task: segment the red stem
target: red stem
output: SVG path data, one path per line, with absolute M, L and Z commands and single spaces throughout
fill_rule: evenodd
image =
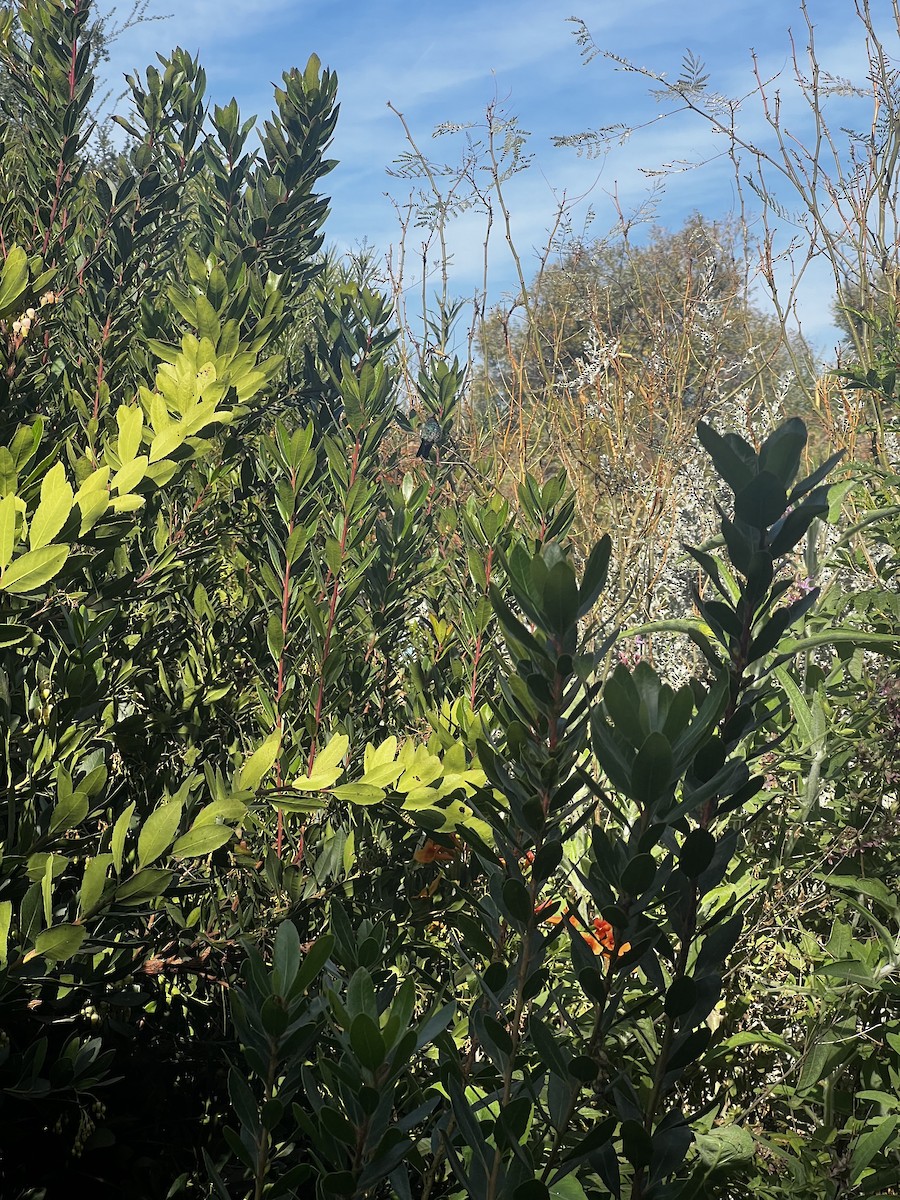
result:
M 340 587 L 340 577 L 339 572 L 334 577 L 323 649 L 314 719 L 314 728 L 309 756 L 307 774 L 311 773 L 317 750 L 317 741 L 324 699 L 325 675 L 325 667 L 328 659 Z M 358 435 L 353 448 L 348 488 L 348 494 L 355 482 L 359 463 L 360 443 Z M 345 553 L 347 534 L 347 509 L 345 501 L 344 514 L 340 544 L 340 557 L 341 563 Z

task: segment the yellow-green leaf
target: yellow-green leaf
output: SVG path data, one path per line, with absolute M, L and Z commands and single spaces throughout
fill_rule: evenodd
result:
M 366 745 L 364 753 L 364 771 L 367 773 L 375 767 L 393 763 L 397 757 L 398 742 L 396 736 L 391 736 L 376 747 L 370 743 Z
M 148 463 L 153 464 L 163 459 L 179 447 L 188 435 L 184 422 L 170 420 L 167 426 L 155 436 L 151 444 Z
M 42 878 L 41 883 L 45 923 L 49 927 L 52 923 L 52 886 L 54 874 L 54 859 L 56 856 L 52 854 L 48 854 Z
M 309 791 L 323 790 L 331 787 L 343 772 L 342 760 L 346 754 L 349 746 L 349 737 L 343 734 L 336 734 L 316 756 L 312 773 L 294 780 L 292 786 L 298 790 Z
M 16 496 L 11 492 L 0 500 L 0 570 L 6 568 L 12 559 L 15 543 L 16 513 Z
M 0 966 L 5 966 L 8 958 L 8 941 L 12 915 L 12 902 L 3 900 L 0 904 Z
M 68 556 L 70 548 L 66 543 L 41 547 L 19 556 L 4 570 L 0 582 L 0 589 L 13 594 L 20 594 L 41 588 L 60 571 Z
M 378 803 L 384 799 L 384 792 L 382 788 L 365 783 L 352 783 L 335 787 L 332 793 L 335 798 L 348 801 L 361 806 L 368 806 Z
M 90 530 L 104 514 L 109 506 L 109 493 L 104 489 L 90 491 L 80 498 L 78 502 L 81 515 L 81 522 L 78 536 L 82 536 Z
M 171 459 L 163 459 L 152 464 L 148 467 L 146 475 L 152 482 L 158 486 L 163 486 L 170 481 L 178 468 L 177 462 Z
M 41 882 L 44 876 L 49 862 L 51 866 L 52 875 L 54 879 L 63 874 L 68 865 L 68 858 L 45 851 L 40 851 L 30 855 L 26 862 L 26 872 L 28 879 L 32 882 Z
M 116 416 L 119 432 L 117 447 L 118 456 L 123 465 L 128 463 L 136 457 L 140 445 L 144 416 L 141 407 L 121 405 L 118 410 Z
M 97 490 L 108 491 L 110 472 L 109 466 L 105 465 L 96 469 L 84 479 L 75 497 L 76 502 L 80 504 L 83 498 Z
M 397 739 L 393 736 L 377 747 L 367 743 L 364 754 L 364 772 L 361 782 L 379 788 L 386 787 L 396 781 L 403 772 L 403 764 L 397 761 Z
M 237 785 L 238 789 L 243 790 L 256 791 L 264 777 L 273 766 L 278 756 L 281 740 L 281 730 L 276 728 L 263 743 L 244 764 L 239 774 Z
M 74 502 L 74 493 L 66 477 L 64 465 L 60 462 L 54 465 L 47 473 L 42 482 L 40 503 L 30 523 L 29 532 L 29 543 L 32 551 L 48 545 L 66 522 Z
M 110 507 L 113 511 L 118 513 L 135 511 L 143 507 L 145 502 L 144 497 L 133 494 L 114 497 L 110 502 Z
M 110 483 L 110 489 L 124 495 L 132 491 L 145 476 L 148 465 L 148 459 L 146 455 L 142 455 L 135 458 L 122 467 L 113 477 Z

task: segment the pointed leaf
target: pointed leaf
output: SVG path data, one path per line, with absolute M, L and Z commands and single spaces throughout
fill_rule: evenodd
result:
M 244 791 L 257 791 L 263 778 L 273 766 L 278 756 L 281 742 L 281 730 L 277 727 L 243 765 L 238 777 L 238 789 Z
M 40 503 L 30 522 L 29 533 L 29 544 L 33 551 L 48 545 L 64 525 L 70 513 L 74 499 L 74 493 L 67 479 L 64 466 L 60 461 L 48 471 L 42 482 Z
M 182 803 L 173 799 L 159 806 L 147 819 L 141 829 L 138 840 L 138 866 L 142 869 L 153 863 L 167 850 L 174 840 L 182 814 Z
M 12 594 L 20 594 L 40 589 L 58 574 L 69 555 L 70 547 L 65 544 L 43 546 L 19 556 L 6 568 L 0 580 L 0 590 L 4 590 Z
M 79 951 L 86 935 L 86 930 L 83 926 L 71 924 L 64 924 L 45 930 L 39 934 L 35 941 L 34 953 L 54 962 L 60 962 L 65 961 L 72 957 Z

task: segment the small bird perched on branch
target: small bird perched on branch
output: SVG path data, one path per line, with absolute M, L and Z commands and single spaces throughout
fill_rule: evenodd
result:
M 434 445 L 441 445 L 442 429 L 438 420 L 433 416 L 429 416 L 422 427 L 421 434 L 421 441 L 417 453 L 417 457 L 428 458 Z

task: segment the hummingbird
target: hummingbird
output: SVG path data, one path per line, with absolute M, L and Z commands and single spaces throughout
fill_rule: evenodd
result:
M 421 441 L 416 456 L 424 459 L 428 458 L 434 445 L 441 446 L 442 430 L 440 422 L 431 414 L 422 426 L 421 435 Z

